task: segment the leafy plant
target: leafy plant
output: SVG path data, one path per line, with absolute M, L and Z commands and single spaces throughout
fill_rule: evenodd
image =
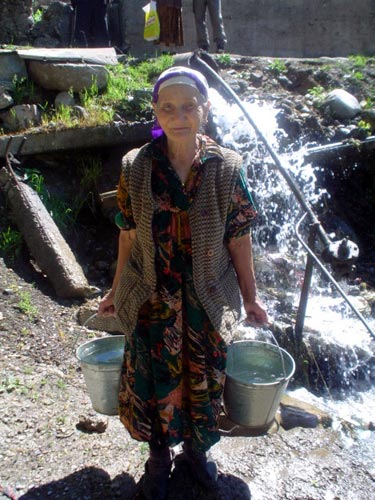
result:
M 365 120 L 360 120 L 358 123 L 358 127 L 363 130 L 369 133 L 370 135 L 372 128 L 371 124 L 364 119 Z
M 43 17 L 43 10 L 39 8 L 35 11 L 33 11 L 32 16 L 34 23 L 37 23 L 41 21 Z
M 0 232 L 0 253 L 5 256 L 13 258 L 18 257 L 21 251 L 22 247 L 22 236 L 20 232 L 8 226 L 5 231 Z
M 217 57 L 217 61 L 223 66 L 229 66 L 231 62 L 231 58 L 229 54 L 219 54 Z
M 287 71 L 287 67 L 284 61 L 283 61 L 279 59 L 276 59 L 272 61 L 269 67 L 269 68 L 274 74 L 279 75 L 286 72 Z
M 365 56 L 361 55 L 349 55 L 348 60 L 357 68 L 364 68 L 367 64 L 369 58 Z
M 317 86 L 312 88 L 308 89 L 308 95 L 312 96 L 314 106 L 318 108 L 321 107 L 326 97 L 326 91 L 324 87 L 320 86 Z
M 353 77 L 357 80 L 361 81 L 365 78 L 363 73 L 360 71 L 356 71 L 355 73 L 354 71 Z

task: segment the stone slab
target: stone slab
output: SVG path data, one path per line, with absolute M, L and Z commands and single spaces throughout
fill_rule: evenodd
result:
M 112 124 L 95 127 L 64 129 L 65 130 L 41 130 L 36 132 L 30 133 L 12 135 L 0 136 L 0 158 L 4 158 L 9 144 L 9 152 L 16 156 L 23 156 L 60 151 L 65 151 L 75 149 L 106 147 L 117 145 L 147 142 L 151 139 L 151 134 L 152 122 L 144 122 L 142 123 Z
M 115 49 L 113 48 L 49 48 L 32 48 L 28 49 L 20 49 L 16 51 L 19 57 L 23 59 L 60 62 L 76 62 L 89 63 L 101 65 L 116 65 L 118 61 Z

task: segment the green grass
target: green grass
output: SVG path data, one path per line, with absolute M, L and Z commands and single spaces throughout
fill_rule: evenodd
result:
M 37 307 L 32 304 L 32 300 L 31 293 L 27 291 L 22 291 L 22 290 L 17 292 L 18 294 L 19 300 L 17 305 L 18 309 L 26 315 L 31 319 L 33 319 L 38 315 L 38 311 Z
M 78 116 L 74 109 L 66 106 L 61 106 L 57 109 L 42 107 L 42 125 L 45 127 L 52 123 L 57 127 L 72 128 L 85 126 L 89 127 L 103 125 L 113 122 L 115 113 L 119 113 L 126 118 L 126 114 L 131 114 L 133 119 L 138 119 L 153 112 L 150 99 L 134 99 L 138 90 L 151 89 L 155 80 L 160 73 L 173 65 L 173 57 L 169 55 L 162 55 L 153 60 L 137 61 L 130 58 L 126 64 L 119 64 L 107 67 L 109 74 L 108 84 L 105 90 L 99 91 L 95 79 L 90 86 L 79 93 L 78 97 L 81 105 L 85 111 L 84 115 Z M 20 86 L 19 96 L 23 87 Z

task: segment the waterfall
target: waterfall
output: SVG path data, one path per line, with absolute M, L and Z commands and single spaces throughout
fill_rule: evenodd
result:
M 268 255 L 256 269 L 260 289 L 265 285 L 276 289 L 274 294 L 267 295 L 266 303 L 271 315 L 280 318 L 294 314 L 298 306 L 306 261 L 306 252 L 296 238 L 295 226 L 303 214 L 302 209 L 288 185 L 279 173 L 263 142 L 259 139 L 237 105 L 228 103 L 215 89 L 210 89 L 211 113 L 219 142 L 223 145 L 236 150 L 242 154 L 249 182 L 259 213 L 258 219 L 252 234 L 255 257 Z M 353 314 L 345 302 L 314 267 L 313 280 L 310 290 L 305 319 L 305 335 L 314 342 L 326 342 L 335 346 L 342 383 L 341 394 L 345 394 L 343 401 L 325 396 L 321 399 L 320 404 L 330 406 L 331 410 L 348 420 L 367 422 L 373 420 L 375 412 L 375 390 L 374 345 L 365 327 Z M 304 147 L 294 147 L 294 152 L 280 155 L 281 160 L 298 184 L 307 201 L 314 207 L 321 207 L 329 195 L 324 188 L 318 188 L 314 167 L 304 161 Z M 276 116 L 278 110 L 265 102 L 248 102 L 243 104 L 268 142 L 277 151 L 284 132 L 278 130 Z M 354 373 L 356 378 L 364 378 L 366 383 L 361 394 L 357 390 L 345 392 L 346 386 L 350 386 Z M 300 395 L 304 393 L 304 399 L 312 398 L 319 399 L 303 389 L 297 389 Z M 359 297 L 353 297 L 359 310 L 366 307 Z M 283 274 L 273 274 L 281 266 Z M 330 359 L 323 356 L 323 362 L 330 363 Z M 369 319 L 369 323 L 374 329 L 374 320 Z M 349 284 L 343 283 L 345 290 L 349 290 Z M 326 348 L 318 346 L 317 350 Z

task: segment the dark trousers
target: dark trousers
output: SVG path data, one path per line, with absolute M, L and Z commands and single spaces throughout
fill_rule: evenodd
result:
M 79 47 L 109 47 L 109 38 L 106 20 L 106 10 L 107 8 L 104 0 L 91 0 L 88 2 L 80 2 L 75 5 L 75 13 L 74 46 Z

